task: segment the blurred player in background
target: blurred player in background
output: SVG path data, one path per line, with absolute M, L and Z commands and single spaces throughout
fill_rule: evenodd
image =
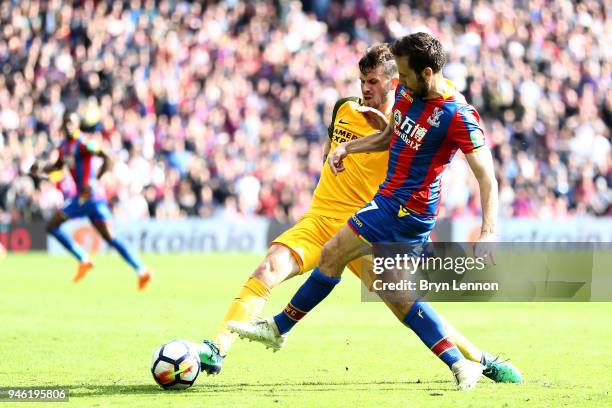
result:
M 497 212 L 497 187 L 491 154 L 485 143 L 477 112 L 442 74 L 445 58 L 445 50 L 437 39 L 426 33 L 415 33 L 396 41 L 392 48 L 399 73 L 400 85 L 397 89 L 392 118 L 387 127 L 382 131 L 341 144 L 335 148 L 328 159 L 330 169 L 343 183 L 351 172 L 351 161 L 362 154 L 389 151 L 387 177 L 372 200 L 348 218 L 348 222 L 324 245 L 317 267 L 297 292 L 285 309 L 271 319 L 256 319 L 252 322 L 229 322 L 229 330 L 277 349 L 282 346 L 290 329 L 330 293 L 339 281 L 345 266 L 371 250 L 371 244 L 400 242 L 419 245 L 427 241 L 436 221 L 440 197 L 440 179 L 443 171 L 459 149 L 464 153 L 480 187 L 482 210 L 482 227 L 479 243 L 494 240 Z M 481 352 L 481 361 L 477 362 L 468 355 L 464 355 L 448 326 L 429 304 L 420 301 L 404 300 L 395 302 L 386 302 L 399 320 L 412 329 L 434 354 L 450 368 L 459 388 L 468 391 L 474 388 L 484 370 L 485 376 L 489 368 L 488 355 Z M 521 382 L 520 372 L 504 362 L 508 382 Z M 478 244 L 476 255 L 486 258 L 489 254 Z
M 269 298 L 270 290 L 283 281 L 312 270 L 316 265 L 324 245 L 331 238 L 345 225 L 347 219 L 365 203 L 372 199 L 378 187 L 384 180 L 389 153 L 385 148 L 378 152 L 352 155 L 344 160 L 345 171 L 335 177 L 330 166 L 325 164 L 310 207 L 296 224 L 273 241 L 265 258 L 248 280 L 230 306 L 223 321 L 212 341 L 205 340 L 201 355 L 203 367 L 210 375 L 220 372 L 223 359 L 236 337 L 228 330 L 227 321 L 245 322 L 260 313 Z M 388 44 L 380 44 L 370 48 L 359 63 L 362 98 L 352 97 L 339 99 L 334 107 L 324 150 L 325 156 L 342 143 L 358 139 L 375 132 L 377 128 L 384 128 L 394 102 L 395 90 L 398 84 L 397 68 Z M 513 367 L 484 353 L 471 343 L 448 322 L 444 321 L 446 329 L 463 353 L 475 362 L 487 361 L 490 368 L 490 378 L 499 382 L 507 382 Z M 369 258 L 363 257 L 349 262 L 347 267 L 369 287 L 372 281 L 371 264 Z
M 75 283 L 82 279 L 93 266 L 92 260 L 82 247 L 60 228 L 63 223 L 71 218 L 88 217 L 92 224 L 109 246 L 115 248 L 123 258 L 136 272 L 138 276 L 138 290 L 144 289 L 151 278 L 151 272 L 129 248 L 120 240 L 113 236 L 111 222 L 112 215 L 106 199 L 96 184 L 109 167 L 109 157 L 98 144 L 91 140 L 86 139 L 81 133 L 79 116 L 75 113 L 65 112 L 62 121 L 62 128 L 65 138 L 58 148 L 58 157 L 56 161 L 43 167 L 42 172 L 49 173 L 67 168 L 76 185 L 77 195 L 67 200 L 64 206 L 56 212 L 47 225 L 47 231 L 61 243 L 79 262 L 78 270 L 72 279 Z M 92 158 L 97 157 L 102 158 L 103 162 L 96 176 Z M 36 177 L 40 167 L 35 163 L 32 167 L 31 174 Z

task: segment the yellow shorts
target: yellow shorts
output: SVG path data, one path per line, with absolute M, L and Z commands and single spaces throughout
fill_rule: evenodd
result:
M 329 240 L 346 224 L 346 220 L 338 219 L 310 213 L 305 213 L 298 221 L 295 225 L 273 240 L 271 244 L 280 244 L 288 248 L 292 253 L 300 267 L 300 273 L 308 272 L 317 266 L 323 245 Z M 347 266 L 356 276 L 361 278 L 363 268 L 371 265 L 371 257 L 364 256 L 350 262 Z

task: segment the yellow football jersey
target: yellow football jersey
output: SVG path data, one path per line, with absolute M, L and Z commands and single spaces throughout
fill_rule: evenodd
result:
M 346 219 L 372 199 L 380 185 L 384 180 L 386 174 L 389 152 L 384 152 L 349 154 L 344 160 L 344 171 L 335 176 L 326 160 L 322 169 L 320 179 L 314 192 L 312 201 L 308 212 L 340 219 Z M 331 141 L 330 154 L 339 144 L 378 132 L 368 124 L 363 115 L 355 109 L 362 104 L 361 99 L 354 97 L 340 99 L 335 105 L 331 123 L 328 129 L 328 135 Z

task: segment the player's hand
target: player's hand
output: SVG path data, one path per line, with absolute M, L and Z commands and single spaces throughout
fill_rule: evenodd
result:
M 356 110 L 362 114 L 365 118 L 369 125 L 373 128 L 379 130 L 383 130 L 388 126 L 389 121 L 385 115 L 380 111 L 371 107 L 365 106 L 359 106 Z
M 490 264 L 496 265 L 496 262 L 494 252 L 495 243 L 497 242 L 497 236 L 493 233 L 488 233 L 482 232 L 477 242 L 474 243 L 474 256 L 478 258 L 482 258 L 485 264 Z
M 328 162 L 331 169 L 334 175 L 336 175 L 340 172 L 344 171 L 345 169 L 343 164 L 343 160 L 347 155 L 346 147 L 342 144 L 339 144 L 328 156 Z

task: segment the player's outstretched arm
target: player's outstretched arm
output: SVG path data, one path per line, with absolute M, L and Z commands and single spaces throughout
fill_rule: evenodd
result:
M 380 152 L 388 149 L 391 138 L 393 125 L 393 121 L 390 121 L 384 130 L 370 135 L 341 144 L 335 148 L 328 158 L 328 162 L 334 175 L 344 170 L 343 160 L 348 154 L 357 153 Z
M 48 164 L 43 167 L 42 172 L 46 174 L 62 169 L 63 165 L 63 162 L 59 160 L 55 162 Z
M 478 182 L 480 191 L 482 212 L 482 223 L 480 236 L 477 245 L 475 245 L 475 256 L 482 256 L 487 255 L 492 258 L 491 260 L 494 264 L 493 254 L 486 247 L 486 245 L 479 245 L 479 243 L 493 242 L 496 240 L 496 232 L 498 208 L 498 184 L 495 177 L 493 161 L 490 150 L 485 145 L 471 153 L 466 154 L 467 161 Z
M 359 106 L 356 110 L 362 114 L 370 126 L 376 129 L 381 131 L 385 129 L 389 125 L 389 121 L 385 115 L 380 111 L 372 107 L 366 106 Z
M 30 168 L 29 174 L 35 177 L 41 177 L 40 173 L 47 174 L 62 169 L 64 164 L 61 154 L 59 154 L 56 160 L 52 162 L 42 165 L 39 161 L 35 161 Z
M 350 141 L 344 144 L 347 154 L 358 153 L 364 153 L 385 151 L 388 150 L 393 128 L 393 120 L 390 120 L 384 130 L 361 138 Z

